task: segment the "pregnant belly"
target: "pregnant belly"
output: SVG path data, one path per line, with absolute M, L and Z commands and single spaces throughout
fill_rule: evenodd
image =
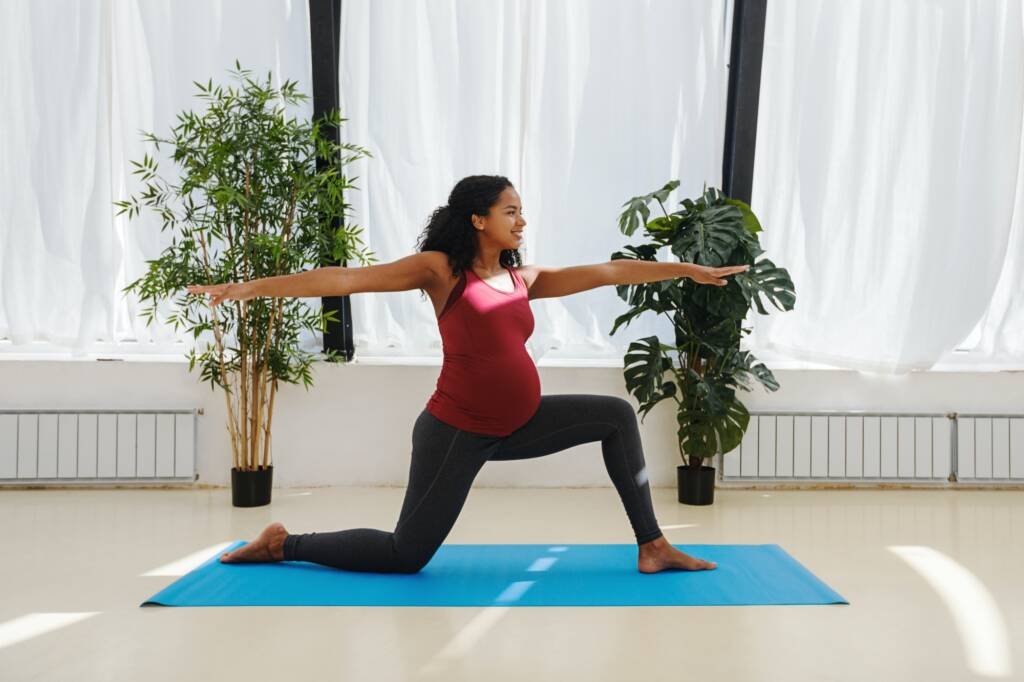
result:
M 490 361 L 460 357 L 446 357 L 437 384 L 437 388 L 428 405 L 436 416 L 464 430 L 491 435 L 507 435 L 524 424 L 533 416 L 539 404 L 541 389 L 536 367 L 524 348 L 522 356 Z

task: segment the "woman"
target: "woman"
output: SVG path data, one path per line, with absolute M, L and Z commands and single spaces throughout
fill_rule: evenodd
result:
M 289 534 L 281 523 L 270 524 L 254 541 L 220 557 L 223 563 L 301 560 L 353 571 L 416 573 L 427 564 L 453 527 L 474 479 L 485 462 L 541 457 L 587 442 L 600 441 L 605 465 L 624 505 L 638 544 L 638 570 L 649 574 L 667 569 L 700 570 L 715 568 L 715 564 L 684 554 L 666 541 L 655 519 L 635 411 L 629 401 L 613 396 L 577 394 L 542 396 L 536 367 L 524 346 L 535 325 L 528 300 L 567 295 L 607 285 L 634 284 L 688 276 L 698 283 L 725 285 L 723 277 L 746 270 L 748 266 L 709 268 L 687 263 L 665 263 L 625 260 L 563 268 L 522 265 L 518 251 L 525 223 L 518 193 L 504 176 L 469 176 L 458 182 L 450 194 L 448 205 L 435 210 L 421 236 L 417 253 L 390 263 L 358 268 L 328 267 L 295 274 L 227 284 L 188 287 L 191 294 L 209 293 L 211 305 L 261 296 L 313 297 L 419 289 L 430 295 L 442 337 L 444 360 L 436 389 L 414 424 L 412 461 L 404 503 L 394 532 L 362 528 L 323 533 Z

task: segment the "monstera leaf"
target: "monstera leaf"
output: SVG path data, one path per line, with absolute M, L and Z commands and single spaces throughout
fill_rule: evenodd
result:
M 752 234 L 762 231 L 760 223 L 748 204 L 740 200 L 727 197 L 724 197 L 724 202 L 739 208 L 742 214 L 742 221 L 745 229 Z
M 723 205 L 709 208 L 683 219 L 681 226 L 672 243 L 671 250 L 682 262 L 692 262 L 713 267 L 717 267 L 728 264 L 737 242 L 745 239 L 748 234 L 743 226 L 742 214 L 736 206 Z
M 639 246 L 627 245 L 623 251 L 614 252 L 611 256 L 611 260 L 641 260 L 655 262 L 657 261 L 656 254 L 659 247 L 653 244 L 648 244 Z M 616 291 L 620 298 L 636 306 L 636 291 L 632 288 L 636 285 L 616 285 Z
M 718 413 L 710 413 L 701 409 L 690 409 L 682 408 L 677 412 L 678 437 L 682 451 L 689 457 L 691 466 L 699 467 L 702 459 L 730 452 L 738 446 L 749 423 L 749 413 L 740 401 L 734 397 L 724 402 L 722 411 Z
M 620 285 L 616 287 L 621 297 L 632 306 L 626 313 L 617 317 L 610 332 L 612 335 L 623 324 L 628 325 L 631 321 L 644 312 L 651 311 L 661 313 L 669 313 L 679 309 L 682 304 L 682 296 L 677 285 L 670 280 L 664 280 L 657 282 L 645 283 L 634 285 Z
M 753 377 L 767 389 L 773 391 L 778 390 L 779 385 L 770 369 L 758 360 L 748 351 L 730 348 L 714 371 L 721 375 L 731 377 L 734 382 L 749 390 L 752 386 L 746 382 L 749 377 Z
M 698 320 L 696 324 L 690 324 L 687 340 L 689 344 L 698 343 L 718 355 L 726 352 L 737 346 L 741 337 L 740 329 L 732 319 L 706 319 Z
M 625 358 L 625 367 L 624 372 L 627 390 L 636 397 L 640 405 L 641 423 L 645 415 L 660 401 L 675 394 L 675 382 L 663 380 L 665 373 L 673 369 L 671 359 L 663 353 L 674 348 L 661 343 L 656 335 L 632 342 L 628 348 Z
M 659 217 L 649 221 L 644 228 L 647 234 L 661 243 L 670 243 L 682 222 L 682 218 L 674 215 Z
M 650 308 L 643 306 L 637 306 L 632 308 L 624 314 L 617 317 L 609 334 L 613 335 L 619 327 L 623 325 L 628 326 L 631 321 L 640 315 L 648 311 Z
M 707 318 L 715 321 L 725 319 L 732 321 L 744 319 L 749 309 L 749 301 L 744 295 L 738 280 L 746 275 L 745 271 L 728 277 L 728 284 L 720 287 L 692 284 L 687 304 L 691 316 Z
M 677 413 L 678 435 L 681 451 L 690 458 L 690 466 L 698 466 L 702 458 L 731 451 L 741 440 L 749 420 L 749 415 L 743 405 L 735 398 L 734 379 L 729 373 L 709 372 L 702 374 L 688 368 L 684 374 L 683 399 Z
M 668 183 L 660 189 L 647 195 L 632 198 L 622 205 L 627 209 L 620 214 L 619 226 L 621 233 L 631 236 L 641 224 L 647 225 L 650 215 L 649 202 L 656 200 L 663 205 L 667 199 L 668 195 L 678 187 L 680 183 L 677 179 Z
M 793 283 L 785 269 L 779 268 L 769 259 L 762 259 L 756 263 L 747 271 L 734 279 L 746 300 L 753 303 L 761 314 L 769 314 L 761 302 L 762 295 L 779 310 L 787 311 L 792 310 L 795 304 L 795 293 Z

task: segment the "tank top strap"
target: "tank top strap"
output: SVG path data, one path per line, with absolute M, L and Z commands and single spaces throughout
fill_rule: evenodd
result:
M 467 284 L 467 270 L 464 269 L 460 274 L 459 280 L 453 288 L 438 318 L 439 321 L 461 296 Z
M 525 288 L 525 283 L 522 279 L 516 268 L 511 266 L 507 266 L 508 271 L 509 271 L 512 278 L 513 284 L 517 288 L 519 284 L 523 284 Z

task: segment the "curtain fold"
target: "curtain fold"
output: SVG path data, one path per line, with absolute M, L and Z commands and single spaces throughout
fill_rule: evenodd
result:
M 375 158 L 358 162 L 359 190 L 353 194 L 355 222 L 369 226 L 368 243 L 382 263 L 411 254 L 432 209 L 445 203 L 452 186 L 465 175 L 490 174 L 506 175 L 522 195 L 526 224 L 524 262 L 556 266 L 602 262 L 631 241 L 619 232 L 616 219 L 626 199 L 655 190 L 673 177 L 683 184 L 668 206 L 720 182 L 726 92 L 726 2 L 497 1 L 491 2 L 408 2 L 389 0 L 346 0 L 342 7 L 340 87 L 345 139 L 371 148 Z M 673 328 L 667 319 L 649 314 L 609 337 L 614 318 L 628 310 L 611 286 L 558 299 L 532 301 L 537 324 L 528 346 L 534 358 L 556 361 L 586 358 L 620 362 L 630 341 L 655 333 L 671 342 Z M 418 292 L 355 295 L 352 300 L 356 349 L 361 356 L 440 356 L 440 338 L 431 304 Z
M 791 272 L 798 300 L 792 312 L 747 318 L 755 331 L 747 340 L 752 351 L 866 371 L 900 373 L 958 361 L 1008 369 L 1024 369 L 1024 283 L 1021 199 L 1021 139 L 1024 105 L 1024 39 L 1020 2 L 965 2 L 958 0 L 839 3 L 804 0 L 768 4 L 752 204 L 766 228 L 761 238 L 768 257 Z
M 5 0 L 0 6 L 0 170 L 0 337 L 10 339 L 9 350 L 50 353 L 59 348 L 78 356 L 98 350 L 181 353 L 185 332 L 163 325 L 145 326 L 136 300 L 123 296 L 120 290 L 145 272 L 145 260 L 155 258 L 170 242 L 171 234 L 160 232 L 160 219 L 145 212 L 131 220 L 116 216 L 114 202 L 142 189 L 129 164 L 153 148 L 141 140 L 140 129 L 167 137 L 179 111 L 205 109 L 205 102 L 196 98 L 193 81 L 228 83 L 235 59 L 262 78 L 270 69 L 275 87 L 285 80 L 297 80 L 302 91 L 312 93 L 308 14 L 305 0 L 89 0 Z M 178 170 L 162 150 L 156 155 L 166 178 Z M 302 345 L 319 350 L 321 343 L 311 334 L 306 334 Z M 313 111 L 309 101 L 295 113 L 309 117 Z
M 757 355 L 877 372 L 904 372 L 956 364 L 987 369 L 1024 369 L 1024 21 L 1020 2 L 943 0 L 841 3 L 802 0 L 768 3 L 752 207 L 766 225 L 761 237 L 768 256 L 791 273 L 798 293 L 794 311 L 747 318 L 755 333 L 743 343 Z M 527 221 L 524 261 L 554 266 L 601 262 L 628 243 L 615 224 L 622 202 L 677 177 L 683 182 L 667 206 L 720 182 L 732 3 L 694 1 L 346 0 L 342 4 L 340 86 L 344 139 L 370 148 L 374 155 L 347 168 L 360 189 L 349 195 L 367 244 L 382 263 L 410 254 L 429 215 L 462 176 L 479 173 L 506 174 L 520 191 Z M 142 323 L 137 304 L 120 293 L 170 241 L 154 216 L 114 217 L 114 201 L 140 189 L 128 163 L 147 151 L 138 130 L 166 134 L 183 108 L 199 109 L 192 80 L 225 81 L 236 58 L 259 75 L 271 69 L 276 86 L 287 78 L 312 92 L 306 1 L 180 0 L 8 0 L 0 5 L 0 311 L 0 334 L 15 350 L 70 349 L 78 355 L 98 348 L 180 352 L 183 332 Z M 631 340 L 653 334 L 671 342 L 670 322 L 649 314 L 608 337 L 614 319 L 627 308 L 610 286 L 568 297 L 533 301 L 537 325 L 528 347 L 536 360 L 619 362 Z M 417 291 L 353 296 L 356 351 L 362 356 L 441 356 L 434 310 Z M 305 332 L 302 347 L 318 351 L 321 340 Z

